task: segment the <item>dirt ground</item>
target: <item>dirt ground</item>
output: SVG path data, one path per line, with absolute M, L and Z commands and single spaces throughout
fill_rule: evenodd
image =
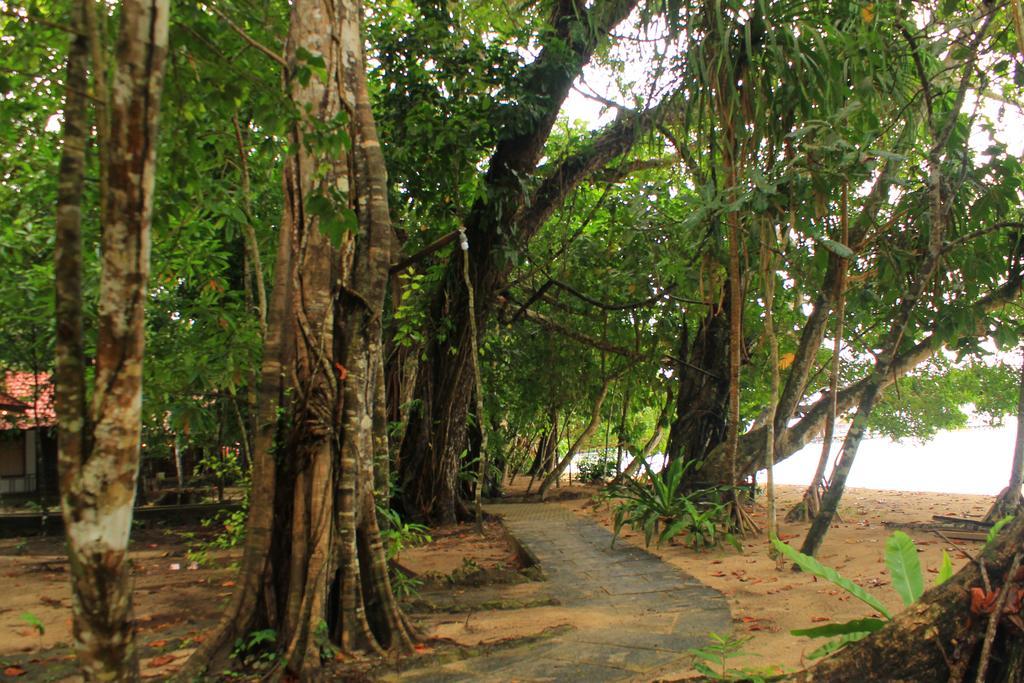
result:
M 422 583 L 419 596 L 407 605 L 427 644 L 417 649 L 428 653 L 447 645 L 478 647 L 569 626 L 586 613 L 568 615 L 544 596 L 543 582 L 530 581 L 499 523 L 489 523 L 484 541 L 468 525 L 431 531 L 432 543 L 404 551 L 399 559 L 402 568 Z M 649 550 L 724 593 L 729 601 L 737 634 L 751 637 L 732 666 L 800 668 L 807 653 L 821 643 L 790 635 L 789 630 L 870 615 L 872 609 L 829 584 L 776 566 L 769 557 L 766 537 L 745 538 L 742 552 L 729 548 L 697 553 L 677 544 Z M 135 603 L 144 676 L 158 681 L 166 677 L 214 624 L 233 587 L 237 551 L 216 551 L 200 566 L 185 556 L 190 542 L 175 530 L 147 529 L 133 533 Z M 0 604 L 0 680 L 75 681 L 70 631 L 70 594 L 62 540 L 52 538 L 0 539 L 0 569 L 4 599 Z M 819 558 L 876 595 L 895 613 L 901 608 L 883 560 L 884 544 L 891 531 L 882 522 L 925 522 L 934 514 L 981 517 L 991 503 L 991 497 L 850 489 L 841 506 L 842 521 L 830 531 Z M 564 486 L 554 492 L 557 503 L 611 528 L 611 508 L 592 501 L 595 488 Z M 939 571 L 943 548 L 948 551 L 957 570 L 968 558 L 932 533 L 910 532 L 920 551 L 922 565 L 929 579 Z M 798 546 L 808 525 L 781 522 L 781 537 Z M 780 511 L 785 511 L 800 498 L 800 487 L 780 487 Z M 622 538 L 642 547 L 642 535 L 626 530 Z M 959 540 L 956 544 L 973 553 L 980 544 Z M 666 678 L 679 678 L 691 670 L 664 672 Z

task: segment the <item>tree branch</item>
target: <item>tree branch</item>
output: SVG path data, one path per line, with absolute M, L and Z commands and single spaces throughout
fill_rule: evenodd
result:
M 389 274 L 394 275 L 403 271 L 423 259 L 455 241 L 459 234 L 459 230 L 454 230 L 432 242 L 414 254 L 401 259 L 389 268 Z
M 216 7 L 210 4 L 204 6 L 221 19 L 247 43 L 277 63 L 283 68 L 287 68 L 287 62 L 283 56 L 258 41 L 248 34 L 243 28 L 238 25 Z

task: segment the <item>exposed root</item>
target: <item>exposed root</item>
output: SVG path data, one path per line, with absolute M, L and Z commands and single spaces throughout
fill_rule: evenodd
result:
M 791 508 L 786 514 L 785 519 L 788 522 L 803 522 L 812 520 L 816 516 L 820 509 L 822 496 L 824 492 L 823 488 L 816 485 L 812 485 L 805 492 L 801 501 Z
M 1006 487 L 997 496 L 992 506 L 984 517 L 984 521 L 989 522 L 996 522 L 1008 515 L 1016 514 L 1024 504 L 1024 499 L 1019 488 L 1013 487 Z
M 729 512 L 730 524 L 734 531 L 742 536 L 753 535 L 758 535 L 761 531 L 759 526 L 754 520 L 751 514 L 743 503 L 741 499 L 739 491 L 734 491 L 732 501 Z

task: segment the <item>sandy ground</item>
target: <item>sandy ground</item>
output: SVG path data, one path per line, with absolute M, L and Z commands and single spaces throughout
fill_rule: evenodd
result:
M 768 556 L 765 536 L 746 538 L 742 552 L 729 548 L 697 553 L 677 544 L 649 550 L 724 593 L 730 602 L 736 634 L 751 637 L 744 647 L 745 656 L 732 661 L 734 667 L 761 667 L 770 664 L 789 669 L 799 668 L 819 642 L 792 636 L 790 630 L 871 615 L 872 609 L 826 582 L 778 568 Z M 399 557 L 403 567 L 428 581 L 423 593 L 446 596 L 461 609 L 413 615 L 428 643 L 421 651 L 429 652 L 439 646 L 436 638 L 469 647 L 527 636 L 589 618 L 584 610 L 572 612 L 544 603 L 544 583 L 532 582 L 477 586 L 444 582 L 477 570 L 514 570 L 518 562 L 499 525 L 491 523 L 483 542 L 469 525 L 431 531 L 433 543 L 406 551 Z M 134 535 L 132 554 L 136 610 L 144 673 L 153 679 L 162 679 L 215 622 L 232 589 L 237 550 L 215 553 L 209 566 L 193 566 L 185 556 L 187 542 L 175 532 L 145 530 Z M 67 566 L 59 539 L 0 539 L 0 576 L 4 599 L 0 603 L 0 680 L 73 680 Z M 819 558 L 879 597 L 894 613 L 902 609 L 883 561 L 884 544 L 891 531 L 882 522 L 928 522 L 933 514 L 982 517 L 992 498 L 981 496 L 850 489 L 841 506 L 843 521 L 830 531 Z M 554 492 L 557 503 L 611 528 L 611 507 L 592 502 L 593 487 L 563 487 Z M 935 535 L 912 531 L 928 580 L 936 575 L 945 548 L 958 569 L 967 558 Z M 781 537 L 798 546 L 808 525 L 781 523 Z M 780 510 L 785 511 L 800 498 L 800 487 L 780 487 Z M 642 536 L 626 530 L 624 541 L 643 546 Z M 980 544 L 959 540 L 958 544 L 972 553 Z M 667 678 L 686 676 L 689 670 L 663 672 Z M 44 628 L 42 633 L 29 622 L 36 617 Z

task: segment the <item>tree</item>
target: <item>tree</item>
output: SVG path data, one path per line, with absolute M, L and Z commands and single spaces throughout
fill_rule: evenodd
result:
M 987 521 L 997 522 L 1008 514 L 1017 514 L 1024 503 L 1024 496 L 1021 489 L 1024 484 L 1024 361 L 1022 361 L 1018 384 L 1017 419 L 1017 428 L 1011 464 L 1011 473 L 1007 487 L 1001 491 L 985 517 Z
M 471 275 L 477 303 L 477 328 L 484 329 L 496 295 L 514 265 L 510 252 L 527 243 L 578 184 L 612 160 L 627 152 L 641 135 L 652 128 L 657 118 L 654 111 L 627 112 L 590 138 L 583 146 L 550 165 L 540 166 L 544 151 L 561 106 L 573 83 L 612 30 L 636 7 L 636 0 L 601 0 L 588 8 L 575 2 L 555 3 L 549 29 L 539 31 L 540 54 L 516 78 L 521 87 L 500 131 L 476 197 L 464 218 L 473 269 Z M 442 279 L 430 300 L 428 319 L 437 325 L 427 333 L 413 393 L 415 409 L 411 411 L 398 459 L 402 506 L 411 517 L 447 523 L 470 516 L 461 499 L 458 483 L 461 454 L 467 450 L 467 418 L 472 390 L 466 293 L 461 274 L 461 254 L 448 259 Z
M 137 680 L 138 670 L 131 619 L 131 594 L 126 560 L 140 454 L 144 303 L 149 272 L 150 232 L 156 160 L 158 115 L 166 54 L 169 5 L 166 0 L 125 0 L 120 7 L 120 24 L 111 81 L 107 82 L 107 67 L 96 57 L 105 51 L 96 31 L 95 5 L 87 0 L 72 5 L 73 38 L 69 52 L 64 111 L 64 142 L 58 190 L 56 229 L 56 408 L 58 420 L 60 490 L 71 568 L 75 643 L 85 680 Z M 89 131 L 88 104 L 90 91 L 95 97 L 101 173 L 102 268 L 94 381 L 90 398 L 87 394 L 83 331 L 81 206 Z M 89 87 L 90 54 L 94 87 Z
M 224 660 L 236 639 L 255 629 L 273 628 L 283 668 L 307 676 L 319 667 L 329 638 L 345 653 L 410 650 L 411 638 L 392 594 L 377 518 L 374 489 L 375 473 L 388 459 L 383 374 L 382 315 L 394 243 L 387 201 L 386 173 L 368 97 L 359 2 L 326 3 L 319 0 L 301 0 L 292 5 L 286 58 L 286 83 L 296 111 L 290 129 L 291 152 L 285 163 L 285 203 L 273 291 L 269 304 L 253 462 L 251 504 L 239 586 L 215 634 L 197 651 L 182 674 L 186 677 Z

